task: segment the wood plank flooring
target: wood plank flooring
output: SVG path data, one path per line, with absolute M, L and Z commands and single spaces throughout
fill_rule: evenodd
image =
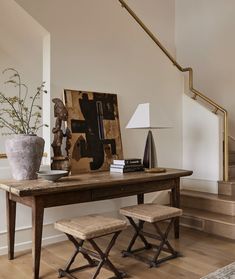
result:
M 181 228 L 181 235 L 180 240 L 173 240 L 173 234 L 170 235 L 171 242 L 184 256 L 164 263 L 159 268 L 149 268 L 144 264 L 130 258 L 122 258 L 120 255 L 121 250 L 125 249 L 130 238 L 131 233 L 131 229 L 129 228 L 121 234 L 114 248 L 111 252 L 111 259 L 118 268 L 127 272 L 130 278 L 137 279 L 177 279 L 181 278 L 190 279 L 197 279 L 217 269 L 235 261 L 235 242 L 233 241 L 214 236 L 201 232 L 186 228 Z M 42 252 L 41 269 L 41 279 L 54 279 L 58 276 L 57 272 L 58 268 L 63 267 L 67 260 L 71 255 L 74 247 L 67 241 L 58 244 L 54 244 L 43 248 Z M 31 251 L 17 253 L 15 261 L 8 261 L 6 256 L 0 257 L 0 279 L 31 279 L 32 272 L 31 271 Z M 88 269 L 75 275 L 82 279 L 86 279 L 91 278 L 94 269 Z M 103 269 L 98 278 L 105 279 L 113 276 L 110 271 Z M 107 237 L 100 239 L 98 243 L 102 246 L 106 245 L 108 241 Z M 83 264 L 85 263 L 82 257 L 78 256 L 78 260 Z M 74 265 L 79 265 L 77 260 Z

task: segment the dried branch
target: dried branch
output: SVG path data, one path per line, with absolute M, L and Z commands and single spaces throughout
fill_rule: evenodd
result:
M 8 68 L 3 71 L 3 75 L 9 72 L 13 72 L 13 74 L 3 83 L 7 84 L 12 85 L 18 89 L 18 96 L 10 97 L 6 97 L 4 93 L 0 92 L 0 129 L 4 127 L 8 129 L 12 132 L 18 134 L 34 134 L 42 127 L 47 125 L 41 124 L 41 113 L 42 107 L 35 103 L 40 97 L 44 93 L 48 93 L 44 90 L 45 84 L 44 82 L 38 87 L 36 93 L 29 98 L 32 99 L 31 103 L 29 107 L 26 106 L 26 102 L 28 98 L 28 86 L 24 83 L 22 83 L 21 77 L 18 71 L 13 68 Z M 8 120 L 9 118 L 14 122 L 12 123 Z M 24 88 L 24 94 L 22 93 Z

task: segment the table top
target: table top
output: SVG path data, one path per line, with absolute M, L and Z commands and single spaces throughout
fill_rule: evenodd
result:
M 107 171 L 105 172 L 90 173 L 74 175 L 62 178 L 56 182 L 52 182 L 41 179 L 35 180 L 15 181 L 17 180 L 0 180 L 0 189 L 22 197 L 25 196 L 30 196 L 43 195 L 53 193 L 57 193 L 62 192 L 93 189 L 103 187 L 108 187 L 116 185 L 123 185 L 140 183 L 163 180 L 182 177 L 191 175 L 193 172 L 188 170 L 172 169 L 166 169 L 166 172 L 162 173 L 156 173 L 136 172 L 120 174 L 121 173 L 111 173 Z

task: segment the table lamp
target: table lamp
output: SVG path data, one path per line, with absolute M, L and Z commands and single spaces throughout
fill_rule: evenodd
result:
M 152 131 L 152 129 L 161 129 L 172 128 L 169 124 L 169 122 L 165 116 L 163 116 L 163 113 L 158 110 L 156 114 L 157 116 L 158 117 L 153 117 L 152 112 L 153 114 L 153 107 L 152 109 L 150 103 L 144 103 L 138 105 L 134 113 L 128 123 L 126 127 L 126 128 L 131 129 L 149 129 L 146 141 L 143 160 L 143 164 L 145 168 L 150 169 L 156 169 L 157 172 L 157 158 L 155 145 L 153 136 Z M 160 167 L 159 170 L 160 172 Z

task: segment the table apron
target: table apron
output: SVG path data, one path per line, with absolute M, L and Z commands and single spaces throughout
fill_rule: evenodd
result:
M 92 200 L 95 201 L 108 199 L 115 198 L 119 198 L 124 197 L 141 194 L 170 189 L 175 187 L 176 183 L 175 184 L 175 179 L 169 179 L 171 180 L 158 181 L 144 182 L 135 184 L 127 185 L 117 185 L 114 187 L 112 187 L 104 189 L 98 188 L 100 189 L 93 189 L 92 192 Z
M 57 193 L 52 193 L 38 196 L 20 197 L 13 194 L 10 194 L 9 198 L 14 201 L 23 204 L 27 206 L 32 207 L 35 201 L 36 200 L 40 200 L 43 207 L 46 208 L 66 205 L 80 203 L 103 200 L 118 198 L 147 193 L 171 189 L 177 186 L 177 179 L 166 179 L 168 180 L 145 182 L 136 184 L 116 185 L 109 187 L 101 187 L 93 189 L 85 190 L 77 190 L 65 192 Z

